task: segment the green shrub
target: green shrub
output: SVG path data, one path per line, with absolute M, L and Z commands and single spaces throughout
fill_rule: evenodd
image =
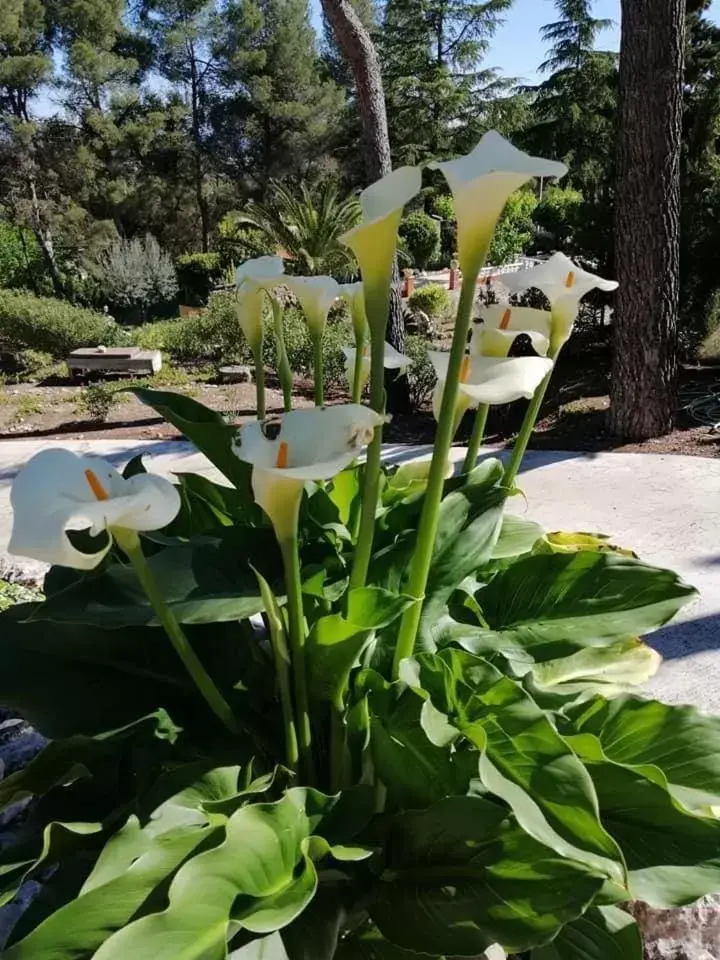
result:
M 447 314 L 451 304 L 449 292 L 442 284 L 431 283 L 423 286 L 416 290 L 408 299 L 408 305 L 412 311 L 422 311 L 432 318 L 441 318 Z
M 31 231 L 16 226 L 5 221 L 0 221 L 0 287 L 16 288 L 31 285 L 42 267 L 42 259 L 37 241 Z
M 98 280 L 102 296 L 106 299 L 111 310 L 121 321 L 139 323 L 150 314 L 166 314 L 173 307 L 178 291 L 178 282 L 171 256 L 162 249 L 152 236 L 148 235 L 144 241 L 138 239 L 130 240 L 121 239 L 112 243 L 97 265 Z
M 430 262 L 437 258 L 440 247 L 440 230 L 438 222 L 428 215 L 421 212 L 416 212 L 408 215 L 401 223 L 399 232 L 412 259 L 415 266 L 421 270 L 425 270 Z
M 110 317 L 53 298 L 36 296 L 24 291 L 0 290 L 0 340 L 5 348 L 14 351 L 30 349 L 50 354 L 54 359 L 64 359 L 71 351 L 80 347 L 121 345 L 129 341 L 125 333 Z
M 91 420 L 98 422 L 105 422 L 111 410 L 117 401 L 116 392 L 105 383 L 94 383 L 84 387 L 78 399 L 78 406 L 80 410 L 86 413 Z
M 176 269 L 180 292 L 181 301 L 185 304 L 199 306 L 207 303 L 213 286 L 219 281 L 223 273 L 223 267 L 219 253 L 189 253 L 179 256 L 176 262 Z
M 535 226 L 532 218 L 538 203 L 534 193 L 528 190 L 521 190 L 511 195 L 497 226 L 488 256 L 488 263 L 497 266 L 513 260 L 524 252 L 532 239 L 535 231 Z
M 538 204 L 532 215 L 534 222 L 544 231 L 550 235 L 550 244 L 553 250 L 564 248 L 572 244 L 572 239 L 576 232 L 581 226 L 581 219 L 583 203 L 583 197 L 580 192 L 572 188 L 562 188 L 555 185 L 546 189 L 542 199 Z
M 432 198 L 431 205 L 431 210 L 434 215 L 440 217 L 445 220 L 455 220 L 455 213 L 453 197 L 449 194 L 437 194 Z
M 428 355 L 431 343 L 423 337 L 411 335 L 406 338 L 405 353 L 413 362 L 408 369 L 408 377 L 411 405 L 416 409 L 423 407 L 430 401 L 433 389 L 437 381 L 436 373 Z

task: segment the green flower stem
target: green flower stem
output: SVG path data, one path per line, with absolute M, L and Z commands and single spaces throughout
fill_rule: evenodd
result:
M 489 405 L 483 403 L 477 410 L 465 460 L 463 465 L 462 472 L 467 473 L 474 469 L 483 440 L 489 412 Z
M 253 351 L 255 369 L 256 387 L 256 395 L 257 419 L 261 421 L 265 419 L 266 412 L 265 403 L 265 375 L 262 351 L 262 344 L 258 349 Z
M 529 442 L 543 401 L 554 370 L 551 369 L 537 389 L 527 409 L 520 431 L 513 447 L 512 454 L 504 475 L 504 485 L 512 487 L 523 460 Z
M 342 701 L 338 704 L 333 704 L 331 716 L 331 757 L 330 788 L 331 792 L 336 793 L 343 789 L 346 785 L 347 755 L 344 718 L 344 705 Z
M 413 555 L 408 582 L 405 592 L 416 599 L 415 603 L 406 610 L 401 621 L 393 662 L 393 678 L 398 679 L 400 661 L 412 655 L 421 615 L 423 598 L 430 568 L 444 485 L 449 453 L 454 434 L 455 407 L 458 391 L 458 386 L 475 296 L 477 273 L 481 264 L 481 260 L 476 271 L 466 273 L 463 279 L 448 368 L 424 502 L 419 524 L 416 549 Z
M 283 402 L 284 412 L 289 412 L 292 408 L 292 399 L 293 379 L 292 372 L 289 362 L 285 345 L 283 324 L 284 312 L 284 306 L 273 297 L 271 300 L 277 357 L 277 370 L 283 394 Z
M 275 602 L 267 602 L 266 611 L 263 618 L 270 637 L 280 696 L 286 751 L 286 761 L 289 768 L 297 774 L 299 759 L 291 691 L 290 674 L 290 662 L 285 629 L 279 609 Z M 261 584 L 261 592 L 263 589 L 264 580 Z
M 315 406 L 320 407 L 324 405 L 324 381 L 323 344 L 322 337 L 318 337 L 313 339 L 314 355 L 315 402 Z
M 144 556 L 138 535 L 134 531 L 114 529 L 113 534 L 118 544 L 126 554 L 135 573 L 169 639 L 199 691 L 209 706 L 221 722 L 234 734 L 240 733 L 239 727 L 233 712 L 207 672 L 188 641 L 181 627 L 165 600 Z
M 352 403 L 360 403 L 362 391 L 362 365 L 365 340 L 364 336 L 360 337 L 356 337 L 355 344 L 356 354 L 353 374 L 352 399 Z
M 365 585 L 372 552 L 379 487 L 382 453 L 382 427 L 377 427 L 372 441 L 368 448 L 364 476 L 363 500 L 350 580 L 349 589 L 354 589 Z M 384 343 L 385 327 L 389 305 L 389 288 L 378 299 L 377 311 L 384 300 L 384 323 L 381 329 L 374 328 L 371 318 L 371 370 L 370 407 L 379 413 L 383 413 L 385 405 L 384 376 Z
M 300 765 L 308 785 L 312 786 L 315 780 L 306 671 L 305 652 L 306 628 L 303 608 L 299 551 L 297 531 L 292 536 L 279 540 L 284 566 L 286 586 L 289 633 L 295 696 L 296 724 Z

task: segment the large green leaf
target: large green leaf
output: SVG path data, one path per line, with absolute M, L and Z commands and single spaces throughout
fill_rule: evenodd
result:
M 166 712 L 161 710 L 116 731 L 107 732 L 94 737 L 72 736 L 62 740 L 50 741 L 38 755 L 30 761 L 26 767 L 12 774 L 0 782 L 0 810 L 24 799 L 45 794 L 55 787 L 66 786 L 83 778 L 92 776 L 95 770 L 127 744 L 131 747 L 153 738 L 174 741 L 178 732 Z
M 237 791 L 239 767 L 212 771 L 160 806 L 143 827 L 133 814 L 122 829 L 110 838 L 78 896 L 53 914 L 3 955 L 13 960 L 55 960 L 59 957 L 78 957 L 90 954 L 99 947 L 117 930 L 128 924 L 147 899 L 193 852 L 210 843 L 220 843 L 225 836 L 221 818 L 207 814 L 203 808 L 204 800 L 213 801 Z
M 363 649 L 371 640 L 373 631 L 388 626 L 413 602 L 412 598 L 395 594 L 378 587 L 366 587 L 352 590 L 347 593 L 347 612 L 343 614 L 332 614 L 319 618 L 313 625 L 308 641 L 308 674 L 312 693 L 316 698 L 339 702 L 346 690 L 349 673 Z
M 372 755 L 377 776 L 384 784 L 391 802 L 403 809 L 426 807 L 449 794 L 465 794 L 473 777 L 477 777 L 479 755 L 473 751 L 457 752 L 451 745 L 458 732 L 448 726 L 447 721 L 425 696 L 399 683 L 372 691 L 368 698 Z
M 214 960 L 224 960 L 230 924 L 255 932 L 266 933 L 288 924 L 302 911 L 314 894 L 317 881 L 314 865 L 304 851 L 310 832 L 310 822 L 305 809 L 305 791 L 296 789 L 287 792 L 276 804 L 250 804 L 235 812 L 228 821 L 223 842 L 191 859 L 178 871 L 170 886 L 168 909 L 135 921 L 116 933 L 95 953 L 95 960 Z
M 639 771 L 609 762 L 587 763 L 598 795 L 602 822 L 621 847 L 628 867 L 630 891 L 633 899 L 641 899 L 656 907 L 676 907 L 692 903 L 703 895 L 720 891 L 720 820 L 695 815 L 686 810 L 671 796 L 666 787 L 647 778 Z
M 599 697 L 571 712 L 569 729 L 585 738 L 590 735 L 597 738 L 606 757 L 616 763 L 643 768 L 641 772 L 652 775 L 647 766 L 659 768 L 666 779 L 674 796 L 691 808 L 701 809 L 720 805 L 720 717 L 705 714 L 689 706 L 670 705 L 626 696 L 609 702 Z
M 640 932 L 632 917 L 625 911 L 615 907 L 592 907 L 582 916 L 566 925 L 551 943 L 532 951 L 531 960 L 643 960 L 643 947 Z
M 201 538 L 188 542 L 179 541 L 148 556 L 147 561 L 161 592 L 178 620 L 185 624 L 241 620 L 260 612 L 264 606 L 250 562 L 272 579 L 272 568 L 281 569 L 275 539 L 271 531 L 247 527 L 236 527 L 217 538 Z M 86 574 L 64 589 L 53 593 L 46 601 L 35 606 L 30 619 L 72 623 L 94 624 L 111 628 L 130 626 L 157 625 L 157 617 L 130 566 L 117 563 L 110 566 L 103 572 Z
M 226 423 L 220 414 L 188 396 L 171 392 L 132 387 L 131 391 L 143 403 L 152 408 L 187 437 L 234 486 L 244 494 L 248 503 L 253 502 L 250 487 L 251 467 L 233 453 L 232 444 L 238 429 Z
M 603 882 L 578 863 L 560 857 L 505 820 L 505 808 L 478 797 L 446 798 L 425 811 L 402 814 L 394 819 L 387 841 L 385 870 L 373 890 L 368 912 L 386 938 L 404 948 L 437 955 L 476 956 L 497 941 L 508 951 L 522 951 L 549 941 L 563 925 L 577 917 L 586 909 Z
M 533 692 L 562 699 L 571 698 L 585 700 L 598 693 L 607 698 L 616 696 L 646 682 L 655 675 L 662 662 L 661 656 L 650 646 L 636 637 L 618 641 L 606 647 L 590 647 L 579 650 L 570 656 L 533 665 L 530 671 Z
M 479 775 L 485 787 L 509 804 L 522 827 L 538 841 L 564 855 L 583 861 L 623 884 L 622 856 L 617 846 L 600 821 L 593 783 L 585 768 L 542 711 L 517 682 L 505 676 L 488 663 L 463 651 L 449 649 L 437 654 L 422 654 L 417 657 L 417 684 L 430 694 L 433 703 L 455 729 L 471 741 L 479 751 Z
M 0 615 L 0 702 L 16 709 L 44 735 L 52 739 L 80 734 L 93 735 L 124 726 L 163 707 L 184 731 L 183 736 L 215 737 L 219 727 L 161 628 L 137 627 L 104 630 L 94 626 L 43 622 L 22 622 L 30 611 L 18 604 Z M 239 719 L 254 727 L 254 739 L 239 743 L 243 760 L 248 749 L 257 750 L 275 731 L 276 716 L 271 708 L 273 689 L 268 680 L 268 665 L 256 643 L 244 636 L 237 623 L 186 626 L 184 632 L 231 704 Z
M 536 555 L 522 558 L 497 574 L 493 580 L 476 594 L 484 622 L 475 639 L 469 633 L 465 642 L 468 649 L 479 652 L 491 644 L 513 656 L 528 652 L 537 661 L 560 658 L 586 646 L 602 646 L 611 641 L 636 637 L 662 626 L 686 603 L 696 595 L 695 589 L 681 581 L 673 572 L 650 566 L 630 558 L 606 553 L 581 552 L 568 554 Z
M 532 521 L 507 513 L 503 518 L 499 536 L 493 548 L 491 556 L 492 561 L 518 557 L 530 552 L 539 539 L 544 536 L 544 530 L 540 525 Z
M 176 476 L 182 505 L 179 514 L 166 530 L 167 535 L 187 538 L 215 531 L 219 527 L 226 527 L 238 522 L 253 522 L 258 523 L 261 519 L 261 512 L 254 503 L 248 501 L 246 496 L 235 488 L 230 486 L 219 485 L 204 475 L 189 473 L 181 473 Z

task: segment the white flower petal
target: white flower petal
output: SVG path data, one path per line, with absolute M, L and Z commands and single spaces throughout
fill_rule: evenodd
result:
M 498 405 L 512 402 L 521 398 L 531 399 L 544 377 L 554 368 L 551 360 L 539 357 L 495 358 L 473 357 L 471 373 L 467 381 L 459 385 L 460 391 L 468 396 L 476 404 Z
M 299 301 L 312 335 L 317 338 L 322 337 L 330 308 L 340 295 L 339 285 L 334 279 L 328 276 L 299 277 L 285 276 L 282 281 L 284 285 L 288 287 Z
M 235 277 L 236 281 L 236 287 L 240 288 L 246 282 L 262 285 L 266 283 L 277 285 L 283 282 L 281 278 L 284 274 L 284 264 L 281 257 L 263 256 L 243 262 L 237 269 Z
M 476 325 L 473 330 L 471 346 L 471 353 L 477 356 L 506 357 L 518 337 L 523 335 L 529 338 L 533 348 L 537 354 L 543 356 L 547 354 L 550 342 L 547 336 L 534 330 L 520 330 L 487 328 L 483 325 Z
M 552 315 L 550 311 L 542 310 L 526 307 L 518 307 L 507 304 L 494 304 L 482 307 L 481 316 L 483 323 L 480 329 L 506 329 L 517 333 L 535 331 L 548 337 L 552 329 Z
M 357 457 L 361 449 L 372 440 L 375 428 L 383 423 L 383 417 L 370 409 L 358 404 L 345 404 L 322 408 L 292 410 L 276 421 L 261 423 L 250 423 L 240 428 L 234 450 L 238 457 L 265 472 L 300 481 L 329 479 L 343 469 Z M 285 444 L 286 466 L 277 467 L 282 444 Z
M 561 163 L 531 156 L 519 150 L 495 131 L 485 134 L 472 153 L 449 161 L 430 163 L 428 167 L 441 170 L 447 181 L 453 194 L 457 227 L 457 244 L 461 270 L 469 277 L 477 274 L 487 253 L 497 221 L 512 193 L 533 177 L 562 177 L 568 169 Z
M 459 384 L 459 392 L 468 398 L 473 406 L 480 404 L 496 405 L 512 402 L 523 397 L 530 399 L 545 376 L 552 370 L 553 364 L 551 360 L 543 357 L 498 358 L 474 356 L 471 360 L 465 381 Z M 429 356 L 442 385 L 446 381 L 450 353 L 429 351 Z
M 363 227 L 385 218 L 393 213 L 403 209 L 406 204 L 417 195 L 421 187 L 421 171 L 419 167 L 411 166 L 404 166 L 394 170 L 362 191 L 359 197 L 363 213 Z
M 503 284 L 514 293 L 521 293 L 531 288 L 535 288 L 543 292 L 553 306 L 560 298 L 572 298 L 577 302 L 590 291 L 597 288 L 606 292 L 611 292 L 618 288 L 618 282 L 606 280 L 581 268 L 563 253 L 557 253 L 548 259 L 528 269 L 504 275 Z
M 529 155 L 520 150 L 494 130 L 486 133 L 474 149 L 468 154 L 450 161 L 440 162 L 433 162 L 427 165 L 432 169 L 440 169 L 450 185 L 452 191 L 461 190 L 470 185 L 480 178 L 492 174 L 515 174 L 524 176 L 526 180 L 533 177 L 562 178 L 567 172 L 567 168 L 563 163 Z
M 114 526 L 138 531 L 162 528 L 173 520 L 180 508 L 180 498 L 176 489 L 168 480 L 152 475 L 140 475 L 126 480 L 105 460 L 75 454 L 66 449 L 50 449 L 36 454 L 15 478 L 11 492 L 13 523 L 9 552 L 56 564 L 89 570 L 97 565 L 109 548 L 111 539 L 96 554 L 84 554 L 73 547 L 66 535 L 67 530 L 89 530 L 93 537 Z M 93 484 L 106 495 L 108 499 L 98 499 Z

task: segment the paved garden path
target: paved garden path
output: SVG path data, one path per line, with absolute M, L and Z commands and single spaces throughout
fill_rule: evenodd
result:
M 581 530 L 607 533 L 619 544 L 633 548 L 645 561 L 674 568 L 702 594 L 684 613 L 681 619 L 653 636 L 653 644 L 664 654 L 665 662 L 651 689 L 668 701 L 694 703 L 720 714 L 720 460 L 681 456 L 605 453 L 591 455 L 557 452 L 529 453 L 520 481 L 527 497 L 527 506 L 520 497 L 511 503 L 514 511 L 526 514 L 549 529 Z M 189 444 L 178 442 L 126 441 L 5 441 L 0 444 L 0 568 L 8 558 L 4 553 L 10 530 L 9 488 L 18 469 L 37 450 L 54 444 L 104 456 L 120 467 L 137 452 L 146 454 L 157 472 L 209 472 L 213 469 Z M 428 451 L 424 447 L 390 446 L 385 450 L 388 460 L 408 459 Z M 454 457 L 461 460 L 462 450 L 455 450 Z

